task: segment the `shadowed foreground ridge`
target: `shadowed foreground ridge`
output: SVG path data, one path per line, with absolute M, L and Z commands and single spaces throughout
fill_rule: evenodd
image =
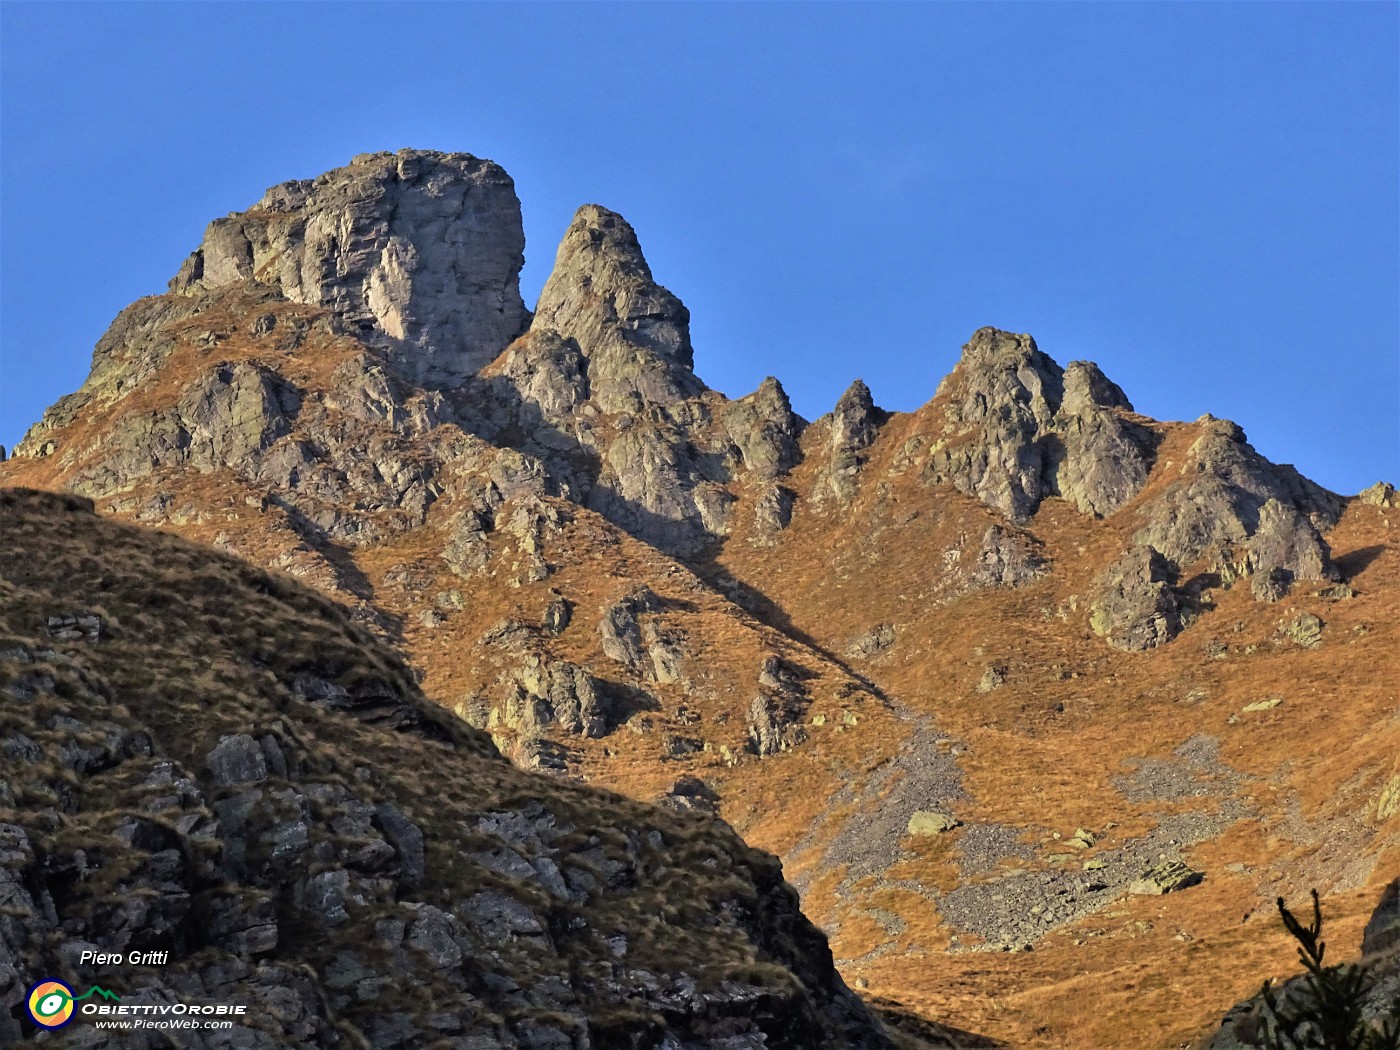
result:
M 216 1044 L 237 1047 L 333 1046 L 502 1048 L 669 1047 L 889 1047 L 877 1025 L 836 976 L 824 937 L 804 919 L 776 861 L 706 816 L 670 812 L 517 770 L 498 756 L 487 737 L 424 701 L 406 667 L 333 604 L 293 583 L 171 536 L 99 519 L 82 499 L 6 489 L 0 496 L 0 751 L 5 757 L 0 785 L 0 1003 L 0 1043 L 18 1037 L 15 1016 L 31 973 L 120 988 L 125 1002 L 232 1001 L 250 1005 L 246 1026 Z M 148 970 L 78 967 L 81 949 L 171 951 L 169 965 Z M 62 1038 L 71 1046 L 162 1046 L 135 1032 L 126 1042 L 78 1022 Z

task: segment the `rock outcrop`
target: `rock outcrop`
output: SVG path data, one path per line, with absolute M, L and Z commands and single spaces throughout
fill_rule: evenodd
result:
M 820 505 L 827 500 L 838 504 L 849 502 L 856 490 L 858 475 L 866 457 L 865 452 L 876 439 L 881 425 L 889 416 L 875 405 L 870 390 L 864 382 L 857 378 L 842 395 L 832 412 L 818 420 L 815 425 L 824 436 L 824 454 L 813 490 L 813 502 Z
M 1039 350 L 1031 336 L 980 328 L 965 347 L 958 367 L 939 388 L 945 399 L 943 429 L 925 471 L 930 482 L 947 483 L 993 507 L 1015 523 L 1025 523 L 1048 495 L 1058 495 L 1074 503 L 1081 511 L 1100 516 L 1114 512 L 1134 496 L 1145 482 L 1155 456 L 1155 437 L 1149 429 L 1125 417 L 1133 410 L 1123 393 L 1090 362 L 1074 362 L 1065 370 Z
M 1097 582 L 1090 617 L 1091 628 L 1114 647 L 1130 651 L 1141 651 L 1163 645 L 1178 634 L 1182 626 L 1181 608 L 1170 565 L 1160 552 L 1149 546 L 1134 548 L 1105 570 Z
M 649 543 L 671 553 L 694 554 L 729 534 L 736 496 L 730 485 L 742 477 L 768 483 L 788 472 L 799 459 L 798 439 L 802 426 L 778 381 L 768 379 L 750 396 L 722 403 L 694 374 L 688 312 L 680 300 L 654 280 L 631 225 L 614 213 L 592 204 L 580 209 L 564 236 L 529 329 L 473 387 L 463 425 L 493 442 L 506 438 L 545 463 L 555 487 Z
M 495 163 L 466 155 L 405 150 L 357 156 L 348 166 L 315 178 L 276 185 L 248 210 L 210 223 L 202 243 L 171 283 L 172 292 L 188 296 L 254 281 L 271 286 L 289 301 L 328 308 L 352 335 L 386 350 L 399 375 L 422 386 L 451 386 L 482 368 L 525 328 L 528 316 L 518 290 L 524 243 L 519 204 L 511 178 Z
M 992 525 L 987 528 L 977 555 L 977 562 L 970 581 L 977 587 L 997 586 L 1018 587 L 1037 579 L 1048 571 L 1048 564 L 1037 543 L 1023 532 L 998 525 Z
M 1395 506 L 1395 487 L 1390 483 L 1381 481 L 1376 483 L 1359 493 L 1356 498 L 1363 504 L 1387 508 Z
M 1157 438 L 1153 430 L 1127 417 L 1134 409 L 1121 389 L 1104 376 L 1094 363 L 1072 361 L 1063 372 L 1063 398 L 1048 443 L 1047 468 L 1052 491 L 1073 503 L 1081 512 L 1099 517 L 1108 516 L 1128 502 L 1145 484 L 1154 461 Z
M 799 672 L 778 656 L 767 656 L 759 674 L 760 691 L 750 702 L 748 725 L 748 742 L 750 751 L 759 756 L 773 755 L 797 745 L 807 737 L 802 723 L 809 701 Z
M 566 661 L 550 661 L 534 656 L 527 660 L 517 673 L 517 680 L 505 705 L 500 721 L 525 736 L 537 736 L 552 724 L 558 724 L 564 731 L 591 737 L 603 736 L 611 727 L 607 705 L 591 675 L 578 666 Z
M 1242 430 L 1234 423 L 1207 416 L 1197 421 L 1198 434 L 1178 470 L 1180 476 L 1140 511 L 1144 523 L 1136 535 L 1137 543 L 1156 547 L 1170 562 L 1183 569 L 1206 558 L 1214 561 L 1218 568 L 1229 570 L 1232 564 L 1240 575 L 1279 568 L 1305 579 L 1334 579 L 1337 575 L 1325 543 L 1317 532 L 1334 524 L 1341 509 L 1341 499 L 1302 477 L 1292 467 L 1270 464 L 1249 445 Z
M 678 298 L 655 282 L 632 227 L 619 215 L 595 204 L 579 208 L 559 247 L 554 268 L 540 295 L 531 331 L 548 330 L 575 344 L 588 361 L 593 391 L 603 411 L 626 411 L 636 404 L 631 394 L 645 403 L 665 404 L 699 393 L 702 387 L 694 375 L 688 311 Z

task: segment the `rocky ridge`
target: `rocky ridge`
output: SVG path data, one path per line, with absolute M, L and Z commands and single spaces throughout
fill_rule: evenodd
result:
M 923 953 L 931 982 L 947 937 L 974 948 L 1041 943 L 1097 916 L 1122 914 L 1121 891 L 1158 859 L 1239 833 L 1263 783 L 1293 801 L 1259 811 L 1274 835 L 1310 857 L 1346 832 L 1350 857 L 1297 863 L 1325 887 L 1359 886 L 1393 839 L 1393 815 L 1361 818 L 1394 729 L 1378 678 L 1392 575 L 1387 485 L 1347 501 L 1264 459 L 1230 422 L 1161 423 L 1134 412 L 1124 392 L 1086 361 L 1061 367 L 1025 335 L 980 328 L 931 402 L 913 414 L 883 412 L 859 381 L 819 420 L 798 418 L 777 379 L 730 400 L 696 377 L 686 307 L 655 280 L 629 224 L 600 206 L 579 209 L 534 314 L 476 329 L 454 313 L 472 293 L 386 262 L 409 242 L 431 275 L 437 238 L 460 246 L 448 271 L 498 273 L 517 222 L 489 161 L 408 151 L 359 158 L 347 168 L 266 196 L 285 212 L 255 208 L 231 219 L 261 261 L 252 269 L 219 264 L 216 284 L 189 264 L 167 294 L 133 304 L 100 342 L 89 384 L 45 414 L 0 479 L 89 494 L 102 510 L 173 528 L 315 584 L 422 669 L 424 690 L 518 762 L 687 808 L 696 800 L 783 857 L 847 967 L 888 990 L 917 980 L 881 967 L 901 953 Z M 1267 758 L 1210 803 L 1220 812 L 1171 813 L 1183 800 L 1118 790 L 1121 763 L 1167 763 L 1202 734 Z M 1327 767 L 1339 810 L 1327 830 L 1290 814 L 1306 792 L 1281 744 L 1306 748 L 1344 724 L 1365 725 L 1349 768 Z M 946 835 L 905 837 L 910 814 L 942 803 L 945 766 L 965 782 Z M 1055 843 L 1078 826 L 1095 829 L 1108 882 Z M 491 199 L 495 235 L 469 207 L 446 234 L 435 201 Z M 1181 900 L 1238 900 L 1243 890 L 1211 873 Z M 280 235 L 299 226 L 362 231 L 351 241 Z M 1344 674 L 1347 704 L 1314 691 Z M 880 878 L 855 889 L 840 864 Z M 370 291 L 387 281 L 398 289 L 387 309 Z M 297 284 L 306 270 L 349 277 Z M 1048 920 L 1010 922 L 1035 906 Z
M 54 407 L 15 451 L 20 458 L 60 454 L 74 489 L 96 495 L 121 490 L 152 469 L 181 464 L 203 471 L 226 467 L 285 496 L 404 511 L 408 525 L 420 525 L 452 461 L 492 453 L 456 438 L 443 445 L 443 424 L 523 457 L 513 473 L 529 477 L 537 494 L 568 497 L 668 553 L 694 556 L 728 538 L 741 505 L 771 533 L 788 527 L 795 505 L 782 481 L 807 454 L 819 455 L 810 508 L 817 514 L 849 503 L 866 474 L 867 451 L 888 419 L 857 380 L 808 440 L 776 379 L 733 403 L 707 388 L 694 373 L 687 308 L 653 278 L 632 228 L 618 215 L 592 204 L 578 210 L 531 319 L 518 297 L 518 271 L 523 259 L 518 202 L 502 169 L 468 155 L 405 152 L 360 156 L 347 168 L 273 188 L 251 209 L 214 222 L 165 295 L 132 306 L 100 342 L 85 390 Z M 1163 435 L 1092 362 L 1058 366 L 1028 337 L 985 328 L 975 333 L 920 428 L 900 452 L 931 486 L 948 485 L 979 500 L 1012 524 L 1024 526 L 1046 498 L 1062 498 L 1088 516 L 1113 515 L 1144 490 Z M 1205 560 L 1228 581 L 1249 575 L 1260 598 L 1277 599 L 1297 580 L 1336 579 L 1322 531 L 1336 522 L 1340 499 L 1255 453 L 1234 424 L 1204 417 L 1176 481 L 1138 509 L 1137 545 L 1158 550 L 1179 573 Z M 236 327 L 187 323 L 193 318 L 232 311 L 265 353 L 322 354 L 332 343 L 343 356 L 332 391 L 306 391 L 273 362 L 213 360 L 172 405 L 124 420 L 109 458 L 59 446 L 52 436 L 93 400 L 109 403 L 139 390 L 183 341 L 214 348 L 236 336 Z M 329 536 L 371 528 L 365 520 L 320 521 Z M 407 462 L 401 446 L 421 438 L 431 447 Z M 374 470 L 354 469 L 368 452 Z

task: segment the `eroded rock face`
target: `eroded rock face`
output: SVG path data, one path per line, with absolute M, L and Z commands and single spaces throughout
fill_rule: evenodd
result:
M 1025 523 L 1048 495 L 1060 495 L 1083 511 L 1098 516 L 1110 514 L 1130 500 L 1144 485 L 1155 455 L 1155 437 L 1149 429 L 1123 416 L 1133 410 L 1122 391 L 1089 362 L 1074 362 L 1065 370 L 1039 350 L 1031 336 L 980 328 L 965 347 L 958 367 L 939 389 L 947 395 L 945 434 L 926 468 L 929 481 L 948 483 L 992 506 L 1014 522 Z
M 497 164 L 465 154 L 406 150 L 357 156 L 349 165 L 318 177 L 274 186 L 248 211 L 211 222 L 202 243 L 172 282 L 172 290 L 187 296 L 253 280 L 273 286 L 289 301 L 330 308 L 356 337 L 387 350 L 399 374 L 422 386 L 452 386 L 490 362 L 525 326 L 528 317 L 517 285 L 524 244 L 519 205 L 511 179 Z
M 671 426 L 655 423 L 634 423 L 612 437 L 603 452 L 598 478 L 587 505 L 629 532 L 666 551 L 693 553 L 712 537 L 701 515 L 706 479 L 699 460 L 689 441 Z M 724 527 L 723 497 L 720 506 L 711 509 L 710 522 Z
M 1114 647 L 1130 651 L 1139 651 L 1157 647 L 1171 640 L 1181 630 L 1181 607 L 1173 584 L 1175 579 L 1170 564 L 1159 552 L 1149 546 L 1133 548 L 1104 572 L 1097 582 L 1090 617 L 1091 628 Z
M 1021 532 L 998 525 L 991 525 L 984 534 L 971 580 L 975 586 L 1022 586 L 1044 575 L 1048 568 L 1048 564 L 1036 543 Z
M 1341 574 L 1331 562 L 1330 549 L 1313 524 L 1291 506 L 1270 497 L 1259 510 L 1255 531 L 1245 544 L 1246 556 L 1241 566 L 1254 577 L 1253 587 L 1257 597 L 1274 600 L 1286 595 L 1294 580 L 1338 580 Z
M 579 209 L 559 248 L 554 269 L 541 294 L 531 326 L 533 331 L 549 330 L 574 343 L 588 360 L 594 397 L 605 412 L 623 412 L 635 406 L 634 396 L 644 403 L 667 404 L 699 393 L 704 388 L 694 376 L 688 312 L 680 300 L 654 281 L 632 227 L 619 215 L 593 204 Z
M 798 441 L 803 425 L 801 420 L 792 410 L 787 394 L 777 379 L 768 376 L 754 393 L 729 404 L 723 414 L 723 425 L 739 454 L 744 468 L 755 478 L 766 480 L 786 474 L 798 463 L 801 454 Z
M 1093 362 L 1070 362 L 1063 374 L 1063 397 L 1054 426 L 1060 442 L 1049 439 L 1049 466 L 1052 491 L 1073 503 L 1081 512 L 1099 517 L 1111 514 L 1133 498 L 1146 482 L 1155 457 L 1156 436 L 1151 429 L 1123 416 L 1134 409 L 1121 389 L 1105 377 Z
M 542 292 L 532 327 L 552 329 L 566 339 L 573 339 L 589 358 L 619 336 L 689 370 L 694 365 L 689 336 L 689 313 L 679 299 L 657 284 L 643 256 L 634 229 L 619 215 L 597 205 L 584 205 L 577 212 L 558 250 L 555 267 Z
M 1270 464 L 1249 445 L 1242 430 L 1235 423 L 1206 416 L 1196 422 L 1201 431 L 1179 469 L 1180 477 L 1140 511 L 1144 522 L 1134 541 L 1154 547 L 1181 570 L 1206 557 L 1228 566 L 1246 547 L 1253 560 L 1245 563 L 1245 571 L 1283 567 L 1303 578 L 1332 579 L 1336 574 L 1318 530 L 1334 524 L 1342 506 L 1339 498 L 1299 475 L 1292 467 Z
M 888 415 L 874 404 L 870 389 L 858 378 L 842 395 L 832 412 L 818 420 L 816 425 L 824 431 L 825 460 L 813 489 L 813 500 L 819 505 L 825 501 L 840 503 L 848 502 L 855 493 L 860 469 L 866 458 L 865 452 L 874 442 Z
M 944 415 L 952 434 L 928 462 L 928 480 L 948 484 L 992 507 L 1019 524 L 1030 517 L 1047 491 L 1044 481 L 1046 455 L 1038 436 L 1049 427 L 1063 395 L 1061 368 L 1037 348 L 1032 337 L 985 328 L 979 329 L 965 347 L 958 367 L 939 387 L 950 395 Z
M 507 440 L 541 459 L 559 489 L 641 539 L 669 553 L 692 555 L 730 534 L 736 496 L 729 486 L 740 477 L 768 481 L 784 476 L 800 459 L 798 440 L 802 427 L 778 381 L 769 378 L 752 395 L 727 402 L 710 392 L 691 370 L 688 312 L 675 296 L 655 282 L 631 227 L 620 216 L 594 205 L 580 209 L 564 238 L 529 331 L 509 347 L 500 360 L 470 391 L 471 407 L 463 424 L 491 441 Z

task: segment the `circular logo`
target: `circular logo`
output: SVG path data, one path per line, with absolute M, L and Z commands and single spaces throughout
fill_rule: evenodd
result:
M 46 980 L 35 985 L 30 991 L 27 1002 L 30 1015 L 37 1024 L 49 1028 L 61 1027 L 70 1021 L 74 1012 L 74 999 L 71 989 L 60 981 Z

